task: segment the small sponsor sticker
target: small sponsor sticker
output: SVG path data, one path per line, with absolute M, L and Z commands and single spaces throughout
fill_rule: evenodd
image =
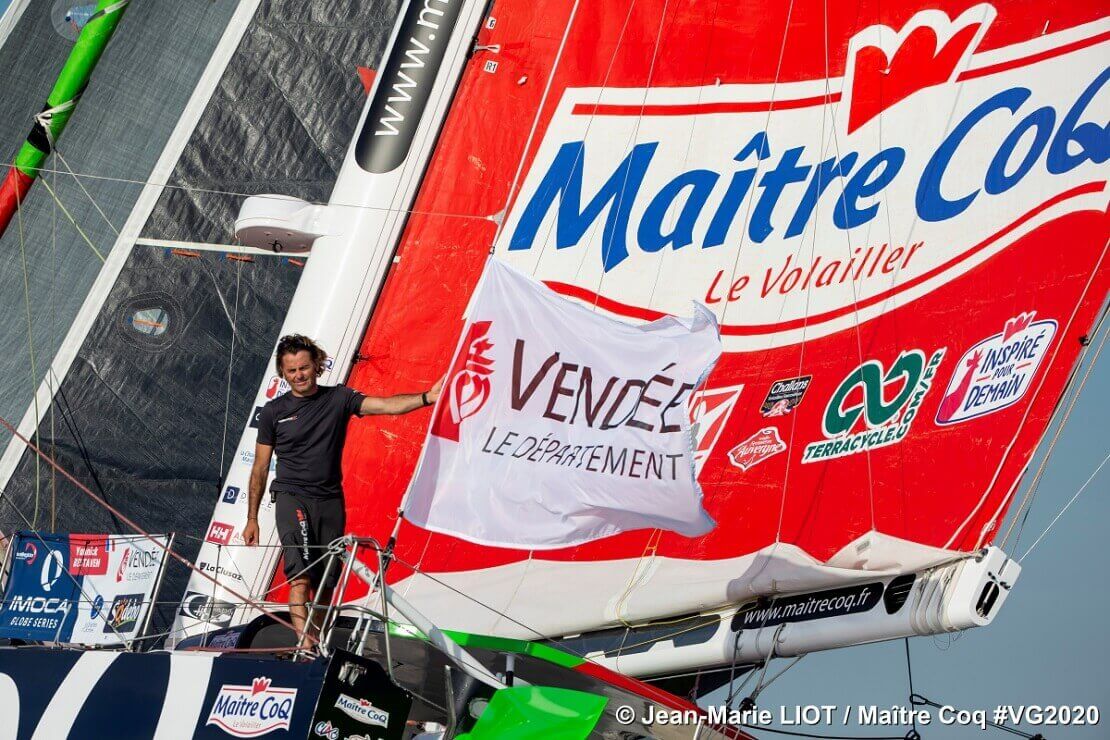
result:
M 106 616 L 103 632 L 111 634 L 115 633 L 124 634 L 135 631 L 138 625 L 138 620 L 141 613 L 145 594 L 123 594 L 115 596 Z
M 388 727 L 389 719 L 389 713 L 377 708 L 366 699 L 357 699 L 344 694 L 340 694 L 334 706 L 349 716 L 366 724 Z
M 211 543 L 222 545 L 227 545 L 230 541 L 235 528 L 231 525 L 216 521 L 212 521 L 206 540 Z
M 761 405 L 760 411 L 763 416 L 768 417 L 782 416 L 787 414 L 800 404 L 812 379 L 811 375 L 802 376 L 774 381 Z
M 743 471 L 748 470 L 769 458 L 786 450 L 787 446 L 780 436 L 777 428 L 772 426 L 761 429 L 729 451 L 728 455 L 731 463 Z

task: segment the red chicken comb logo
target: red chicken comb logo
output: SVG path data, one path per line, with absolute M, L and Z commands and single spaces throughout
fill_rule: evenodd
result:
M 849 44 L 844 96 L 849 102 L 847 130 L 850 134 L 886 110 L 920 90 L 954 81 L 960 70 L 966 68 L 968 60 L 996 15 L 995 9 L 990 4 L 980 4 L 970 8 L 953 20 L 940 10 L 928 10 L 917 13 L 897 32 L 887 26 L 877 25 L 866 28 L 852 38 Z
M 252 682 L 252 696 L 268 690 L 272 681 L 269 677 L 255 677 Z
M 1020 314 L 1006 321 L 1004 326 L 1003 337 L 1003 342 L 1007 341 L 1013 336 L 1027 329 L 1031 324 L 1036 312 L 1032 311 Z

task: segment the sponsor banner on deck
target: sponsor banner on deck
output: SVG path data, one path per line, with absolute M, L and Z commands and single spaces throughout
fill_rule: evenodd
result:
M 0 614 L 0 635 L 17 638 L 97 645 L 119 644 L 137 636 L 145 621 L 164 561 L 164 547 L 169 538 L 159 535 L 152 540 L 144 536 L 21 533 L 17 534 L 13 547 L 16 554 Z
M 700 306 L 692 319 L 666 318 L 638 327 L 609 319 L 559 296 L 496 260 L 490 261 L 436 408 L 423 457 L 415 475 L 405 513 L 417 525 L 486 544 L 548 550 L 636 529 L 659 528 L 694 536 L 710 531 L 714 524 L 701 507 L 701 492 L 694 475 L 695 446 L 687 410 L 689 399 L 719 357 L 720 343 L 715 320 Z

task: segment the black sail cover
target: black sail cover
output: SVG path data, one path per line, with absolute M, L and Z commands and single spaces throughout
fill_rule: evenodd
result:
M 169 177 L 145 218 L 137 241 L 116 243 L 127 255 L 65 374 L 55 379 L 53 401 L 38 412 L 37 442 L 68 472 L 148 531 L 176 533 L 176 549 L 191 560 L 198 550 L 257 388 L 303 266 L 303 260 L 219 248 L 232 243 L 234 218 L 245 194 L 277 192 L 316 202 L 326 201 L 359 115 L 365 91 L 357 68 L 376 66 L 391 32 L 398 2 L 279 0 L 235 3 L 205 0 L 202 4 L 216 26 L 194 50 L 201 58 L 173 63 L 182 75 L 197 67 L 189 88 L 206 86 L 204 67 L 219 52 L 219 35 L 232 19 L 223 41 L 234 49 L 214 88 Z M 0 471 L 0 533 L 32 527 L 62 532 L 129 532 L 128 528 L 29 451 L 8 452 L 19 457 Z M 111 142 L 112 157 L 82 163 L 86 169 L 154 166 L 187 102 L 187 93 L 164 129 L 134 143 L 137 150 L 149 146 L 149 137 L 161 142 L 144 163 L 129 161 L 128 147 Z M 98 269 L 97 265 L 54 278 L 66 281 L 67 307 L 52 306 L 62 322 L 60 337 L 76 319 Z M 169 628 L 188 575 L 184 567 L 171 561 L 151 627 L 155 633 Z M 26 312 L 21 288 L 2 292 L 10 346 L 27 346 L 26 324 L 13 320 Z M 21 378 L 5 396 L 3 417 L 17 423 L 27 409 L 33 390 L 24 364 Z M 89 116 L 112 117 L 112 99 L 100 109 L 87 109 L 107 74 L 99 67 L 69 129 Z M 91 251 L 68 222 L 58 225 L 57 250 L 69 259 Z M 46 330 L 37 341 L 41 380 L 61 339 Z M 25 216 L 50 222 L 54 200 L 35 190 Z M 107 215 L 121 225 L 137 202 L 139 187 Z M 123 26 L 108 50 L 122 56 L 137 39 Z M 87 214 L 82 226 L 110 251 L 116 235 L 99 232 Z M 10 259 L 0 269 L 0 280 L 22 280 L 22 271 Z M 169 3 L 153 2 L 130 9 L 164 10 L 163 21 L 174 16 Z M 148 70 L 166 62 L 158 50 L 149 50 Z M 250 22 L 236 30 L 234 15 L 246 12 Z M 71 143 L 60 148 L 75 170 Z M 51 304 L 32 304 L 32 313 L 50 311 Z M 21 43 L 14 33 L 0 54 Z M 156 32 L 165 42 L 174 32 L 164 27 Z M 96 197 L 97 181 L 83 185 Z M 141 94 L 158 95 L 155 84 Z

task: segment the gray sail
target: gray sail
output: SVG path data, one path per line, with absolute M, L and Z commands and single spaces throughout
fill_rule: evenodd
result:
M 233 220 L 244 193 L 280 192 L 315 201 L 327 199 L 366 95 L 356 69 L 374 66 L 382 53 L 397 13 L 397 3 L 267 2 L 247 1 L 225 7 L 223 38 L 214 42 L 145 168 L 154 174 L 124 178 L 168 183 L 121 186 L 116 209 L 107 215 L 128 238 L 119 239 L 93 208 L 104 229 L 97 232 L 109 262 L 102 272 L 98 258 L 70 281 L 77 295 L 61 333 L 77 346 L 68 362 L 56 362 L 49 403 L 37 410 L 37 440 L 81 481 L 150 531 L 176 532 L 178 550 L 191 559 L 197 552 L 238 438 L 304 261 L 260 254 L 231 245 Z M 0 462 L 0 532 L 27 527 L 22 518 L 38 512 L 37 527 L 66 531 L 122 531 L 117 522 L 25 450 L 8 449 L 10 478 Z M 164 601 L 153 618 L 156 631 L 169 624 L 188 573 L 173 563 L 163 584 Z M 5 418 L 33 415 L 30 380 L 24 369 L 23 392 Z M 112 152 L 112 167 L 136 167 L 123 153 Z M 35 206 L 49 218 L 52 204 L 36 193 Z M 3 328 L 19 341 L 19 323 L 9 319 Z M 87 333 L 71 336 L 82 321 L 89 325 Z M 109 167 L 101 161 L 83 161 L 82 167 Z M 88 101 L 84 101 L 70 128 L 77 126 Z M 66 145 L 62 155 L 77 169 Z M 102 78 L 99 68 L 88 95 Z M 85 213 L 82 225 L 97 223 Z M 95 198 L 99 191 L 83 181 Z M 67 254 L 77 249 L 71 237 Z

